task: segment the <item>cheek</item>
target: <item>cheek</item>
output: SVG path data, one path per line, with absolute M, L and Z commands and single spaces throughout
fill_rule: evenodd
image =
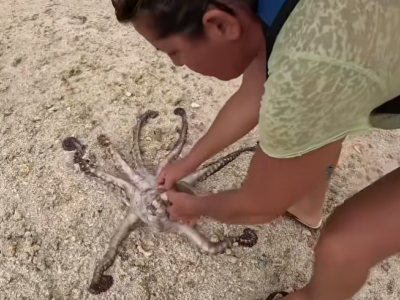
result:
M 195 72 L 199 73 L 205 76 L 215 77 L 221 80 L 230 80 L 239 76 L 244 72 L 235 68 L 236 64 L 232 62 L 232 58 L 224 52 L 219 51 L 216 49 L 203 49 L 199 48 L 192 51 L 191 50 L 185 58 L 184 64 L 189 68 Z

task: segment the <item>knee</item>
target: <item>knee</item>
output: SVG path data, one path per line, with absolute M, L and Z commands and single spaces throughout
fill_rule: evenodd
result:
M 364 260 L 362 256 L 362 250 L 358 249 L 357 245 L 352 241 L 353 239 L 344 232 L 328 232 L 322 233 L 318 242 L 315 248 L 315 252 L 314 253 L 316 262 L 332 268 L 345 267 L 345 268 L 361 266 Z

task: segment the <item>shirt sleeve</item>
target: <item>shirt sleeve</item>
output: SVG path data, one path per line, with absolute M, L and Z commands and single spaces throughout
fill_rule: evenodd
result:
M 278 158 L 288 158 L 301 155 L 343 138 L 350 133 L 364 132 L 370 128 L 368 118 L 374 104 L 371 100 L 380 92 L 379 85 L 367 74 L 355 66 L 335 61 L 331 61 L 312 55 L 282 55 L 279 59 L 275 60 L 271 69 L 271 74 L 265 85 L 265 92 L 261 104 L 259 123 L 260 146 L 267 155 Z

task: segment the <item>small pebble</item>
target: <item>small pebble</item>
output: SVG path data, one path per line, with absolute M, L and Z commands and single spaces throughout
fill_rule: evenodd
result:
M 8 116 L 12 115 L 13 111 L 10 109 L 11 110 L 7 110 L 4 112 L 4 116 Z
M 128 91 L 127 92 L 126 90 L 125 95 L 128 97 L 132 96 L 132 93 Z
M 10 245 L 6 245 L 2 250 L 2 252 L 4 256 L 9 258 L 14 257 L 15 257 L 16 253 L 16 248 L 17 248 L 15 244 L 8 244 Z
M 390 265 L 386 263 L 385 263 L 381 265 L 381 267 L 384 271 L 388 272 L 390 269 Z
M 237 263 L 238 259 L 236 257 L 232 256 L 230 256 L 229 258 L 228 256 L 228 261 L 233 264 Z
M 20 173 L 26 176 L 27 175 L 31 172 L 29 171 L 31 171 L 29 166 L 25 164 L 21 166 Z
M 311 232 L 310 231 L 305 229 L 305 230 L 302 231 L 302 234 L 309 236 L 311 236 Z
M 219 240 L 217 236 L 215 235 L 213 235 L 210 240 L 211 242 L 215 243 L 219 242 Z
M 360 154 L 362 154 L 361 150 L 356 146 L 353 146 L 354 150 Z
M 200 108 L 200 105 L 196 103 L 192 103 L 191 106 L 193 108 Z

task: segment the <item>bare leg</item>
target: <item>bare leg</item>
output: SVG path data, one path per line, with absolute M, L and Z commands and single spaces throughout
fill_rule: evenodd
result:
M 106 291 L 112 286 L 113 282 L 113 278 L 108 275 L 103 275 L 103 273 L 109 269 L 113 264 L 115 260 L 117 253 L 117 249 L 133 230 L 135 225 L 139 219 L 139 218 L 130 211 L 119 227 L 110 241 L 109 246 L 106 253 L 97 265 L 93 274 L 92 280 L 89 287 L 89 292 L 92 294 L 99 294 Z
M 400 168 L 399 168 L 350 198 L 333 213 L 323 231 L 320 239 L 316 248 L 314 274 L 309 284 L 302 289 L 286 297 L 285 300 L 345 300 L 350 298 L 362 288 L 368 276 L 370 269 L 378 263 L 400 251 L 400 239 L 398 234 L 400 226 Z
M 328 182 L 327 184 L 317 188 L 316 190 L 300 200 L 290 207 L 287 211 L 291 217 L 293 216 L 296 220 L 311 228 L 317 229 L 321 227 L 322 221 L 323 211 L 323 207 L 328 186 Z
M 182 108 L 177 108 L 174 110 L 174 114 L 177 115 L 181 116 L 182 120 L 182 125 L 178 140 L 170 152 L 163 161 L 159 164 L 157 168 L 156 174 L 157 178 L 159 174 L 164 167 L 173 160 L 176 159 L 181 152 L 187 137 L 188 125 L 188 123 L 186 113 L 184 109 Z
M 228 154 L 221 158 L 216 161 L 209 164 L 203 168 L 189 175 L 181 180 L 187 183 L 192 185 L 198 182 L 202 181 L 206 179 L 220 170 L 235 159 L 240 155 L 245 152 L 254 152 L 257 147 L 246 147 L 233 152 Z
M 338 149 L 336 153 L 336 158 L 335 164 L 331 166 L 330 173 L 331 174 L 327 173 L 327 180 L 325 185 L 319 187 L 315 190 L 306 196 L 302 198 L 288 209 L 287 212 L 294 216 L 299 221 L 305 225 L 312 228 L 320 228 L 322 221 L 323 206 L 325 199 L 326 194 L 328 189 L 331 176 L 337 165 L 340 155 L 341 149 Z
M 149 118 L 153 118 L 152 119 L 156 118 L 159 114 L 157 111 L 149 110 L 140 116 L 137 122 L 136 129 L 133 139 L 133 143 L 132 152 L 139 171 L 142 176 L 147 176 L 148 172 L 143 163 L 142 157 L 141 156 L 140 139 L 141 131 L 144 125 Z
M 109 139 L 109 138 L 104 135 L 100 135 L 98 138 L 100 145 L 106 148 L 113 158 L 115 162 L 129 178 L 134 185 L 139 189 L 143 191 L 144 190 L 148 189 L 149 187 L 148 183 L 139 175 L 135 173 L 129 165 L 124 161 L 120 155 L 113 147 Z

